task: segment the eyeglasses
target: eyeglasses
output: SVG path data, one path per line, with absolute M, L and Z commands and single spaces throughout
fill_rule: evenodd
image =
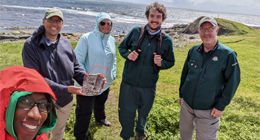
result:
M 61 25 L 63 21 L 61 20 L 54 20 L 50 18 L 46 20 L 48 21 L 48 22 L 52 24 L 57 23 L 55 24 Z
M 104 26 L 106 23 L 108 26 L 112 26 L 112 22 L 111 21 L 105 22 L 101 21 L 100 24 L 102 26 Z
M 33 108 L 35 105 L 36 103 L 37 105 L 37 106 L 40 112 L 48 113 L 50 112 L 52 108 L 52 104 L 50 103 L 40 102 L 36 102 L 31 99 L 27 97 L 22 97 L 18 99 L 18 104 L 17 102 L 18 106 L 19 106 L 25 109 L 25 110 L 29 110 Z
M 214 27 L 204 28 L 200 28 L 199 30 L 203 33 L 207 32 L 205 31 L 211 32 L 216 28 L 215 25 Z

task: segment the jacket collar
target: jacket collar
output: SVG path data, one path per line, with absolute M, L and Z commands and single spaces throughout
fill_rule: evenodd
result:
M 37 44 L 39 47 L 43 47 L 43 48 L 47 49 L 48 46 L 47 45 L 46 40 L 47 38 L 45 34 L 45 29 L 43 25 L 42 25 L 37 29 L 35 30 L 32 36 L 32 39 L 31 39 L 33 43 Z M 61 37 L 60 32 L 58 35 L 56 44 L 58 43 Z
M 197 51 L 202 54 L 204 53 L 204 47 L 203 43 L 198 47 Z M 207 53 L 209 53 L 214 52 L 218 46 L 219 42 L 217 39 L 217 42 L 214 48 Z

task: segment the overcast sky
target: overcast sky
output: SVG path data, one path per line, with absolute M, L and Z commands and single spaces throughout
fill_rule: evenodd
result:
M 156 0 L 160 3 L 163 4 L 167 7 L 183 8 L 190 9 L 200 10 L 207 11 L 214 11 L 231 13 L 248 14 L 252 15 L 256 15 L 260 16 L 260 0 Z M 148 5 L 156 1 L 154 0 L 112 0 L 115 1 L 119 1 L 136 3 L 140 3 Z

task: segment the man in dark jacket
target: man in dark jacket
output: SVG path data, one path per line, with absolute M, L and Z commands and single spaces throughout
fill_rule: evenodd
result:
M 118 48 L 121 55 L 123 57 L 126 59 L 123 73 L 123 77 L 120 89 L 119 104 L 119 120 L 122 126 L 122 130 L 120 136 L 124 139 L 129 139 L 134 135 L 134 131 L 133 131 L 135 123 L 136 110 L 138 110 L 138 119 L 136 127 L 136 139 L 140 140 L 144 139 L 145 134 L 144 131 L 146 124 L 147 117 L 152 107 L 154 101 L 156 89 L 156 83 L 159 77 L 159 70 L 167 69 L 172 67 L 175 62 L 172 39 L 169 35 L 165 34 L 162 40 L 161 48 L 159 54 L 157 52 L 158 44 L 160 44 L 161 26 L 162 22 L 166 19 L 166 8 L 162 5 L 156 2 L 146 7 L 146 15 L 148 23 L 145 27 L 144 36 L 139 49 L 135 50 L 141 30 L 141 28 L 137 27 L 133 28 L 119 46 Z
M 39 72 L 45 79 L 52 89 L 55 94 L 57 98 L 57 105 L 59 106 L 57 114 L 58 114 L 58 121 L 56 127 L 52 130 L 51 139 L 54 140 L 62 140 L 65 129 L 66 122 L 68 118 L 73 102 L 72 103 L 73 98 L 72 94 L 82 95 L 84 96 L 86 95 L 82 93 L 82 89 L 79 87 L 75 87 L 73 79 L 75 79 L 78 83 L 82 85 L 83 79 L 85 73 L 79 64 L 69 41 L 60 35 L 60 31 L 63 27 L 63 14 L 59 9 L 55 8 L 51 8 L 46 11 L 43 21 L 43 23 L 33 34 L 33 35 L 26 40 L 22 53 L 23 62 L 25 67 L 33 68 Z
M 235 52 L 226 46 L 218 42 L 217 35 L 219 30 L 218 25 L 215 19 L 211 17 L 205 17 L 200 20 L 198 32 L 203 43 L 195 46 L 190 49 L 182 71 L 179 93 L 179 104 L 181 105 L 180 118 L 180 128 L 181 140 L 192 140 L 194 130 L 196 129 L 196 139 L 201 140 L 217 140 L 217 132 L 219 127 L 220 117 L 222 115 L 225 108 L 230 102 L 233 97 L 240 82 L 240 69 L 238 64 L 236 52 Z

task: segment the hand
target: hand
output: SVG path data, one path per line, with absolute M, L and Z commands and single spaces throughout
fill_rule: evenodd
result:
M 216 117 L 216 118 L 222 116 L 223 112 L 224 111 L 220 111 L 215 108 L 213 108 L 211 112 L 211 116 Z
M 127 57 L 129 60 L 134 61 L 138 58 L 139 54 L 135 51 L 132 51 Z M 140 48 L 139 50 L 138 48 L 138 52 L 141 52 Z
M 161 55 L 157 55 L 156 53 L 152 53 L 154 54 L 154 63 L 159 67 L 161 67 Z
M 181 105 L 181 99 L 183 98 L 179 98 L 178 100 L 178 104 Z
M 103 87 L 101 88 L 104 88 L 105 87 L 107 83 L 106 79 L 103 74 L 99 73 L 96 74 L 101 78 L 103 77 Z
M 85 96 L 87 95 L 82 92 L 82 88 L 80 87 L 72 86 L 68 86 L 68 91 L 69 93 L 79 95 Z

